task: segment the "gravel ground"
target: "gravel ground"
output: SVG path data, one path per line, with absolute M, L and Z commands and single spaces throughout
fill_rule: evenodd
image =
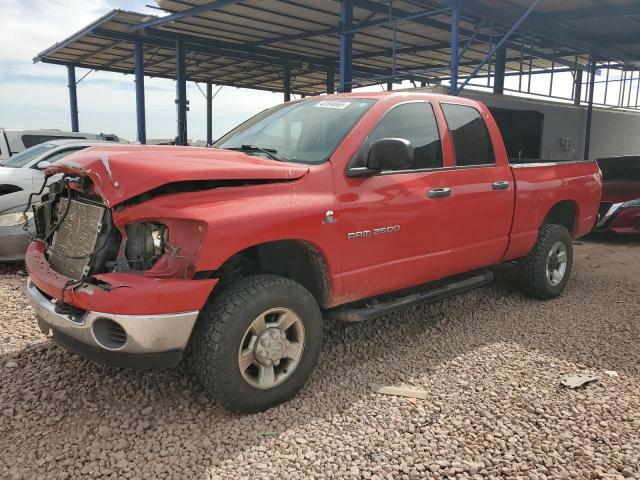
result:
M 599 236 L 577 243 L 574 275 L 564 296 L 548 303 L 525 299 L 513 286 L 506 268 L 492 286 L 360 325 L 327 324 L 327 341 L 318 367 L 305 389 L 291 402 L 259 415 L 231 415 L 212 403 L 183 369 L 146 373 L 97 366 L 79 359 L 48 341 L 39 333 L 23 291 L 24 279 L 16 275 L 18 265 L 0 268 L 0 479 L 127 478 L 170 479 L 313 478 L 635 478 L 640 477 L 640 240 Z M 426 401 L 370 393 L 371 383 L 426 389 L 430 393 Z M 561 375 L 574 372 L 592 373 L 601 380 L 577 391 L 559 386 Z M 609 377 L 604 370 L 616 370 L 618 377 Z

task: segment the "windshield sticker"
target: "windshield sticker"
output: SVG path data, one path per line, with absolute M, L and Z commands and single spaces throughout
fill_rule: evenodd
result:
M 317 103 L 314 107 L 325 108 L 340 109 L 344 109 L 349 106 L 351 102 L 332 100 L 330 101 L 328 100 L 324 100 L 326 101 L 321 101 Z

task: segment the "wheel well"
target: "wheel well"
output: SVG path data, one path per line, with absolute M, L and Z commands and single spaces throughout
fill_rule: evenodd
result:
M 221 284 L 228 284 L 240 277 L 261 273 L 269 273 L 284 276 L 301 284 L 312 294 L 321 307 L 328 305 L 330 300 L 330 287 L 325 259 L 319 249 L 309 242 L 298 240 L 282 240 L 252 246 L 236 254 L 227 260 L 215 273 Z
M 543 224 L 554 224 L 563 226 L 572 234 L 574 229 L 577 213 L 577 205 L 572 201 L 566 200 L 558 203 L 553 206 L 545 217 Z

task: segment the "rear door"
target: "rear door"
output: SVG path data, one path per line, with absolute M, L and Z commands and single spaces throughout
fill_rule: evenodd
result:
M 451 194 L 441 205 L 452 214 L 446 228 L 448 249 L 447 276 L 482 267 L 499 263 L 505 254 L 508 245 L 514 205 L 514 188 L 512 175 L 503 151 L 499 152 L 494 151 L 494 144 L 482 113 L 475 106 L 445 102 L 441 102 L 440 106 L 448 128 L 448 139 L 453 149 L 453 164 L 448 170 L 446 187 L 450 189 Z M 493 135 L 500 135 L 496 130 Z

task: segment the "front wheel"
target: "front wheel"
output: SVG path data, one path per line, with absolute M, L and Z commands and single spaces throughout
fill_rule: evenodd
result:
M 530 253 L 518 263 L 520 285 L 524 293 L 532 297 L 545 300 L 555 298 L 562 293 L 571 274 L 573 259 L 572 240 L 567 228 L 554 224 L 544 224 L 540 230 L 537 241 Z
M 301 285 L 289 279 L 272 275 L 256 275 L 241 279 L 213 297 L 202 312 L 193 334 L 191 360 L 196 375 L 219 403 L 228 409 L 241 412 L 255 412 L 264 410 L 290 399 L 304 384 L 315 366 L 321 349 L 322 337 L 322 317 L 318 306 L 312 295 Z

